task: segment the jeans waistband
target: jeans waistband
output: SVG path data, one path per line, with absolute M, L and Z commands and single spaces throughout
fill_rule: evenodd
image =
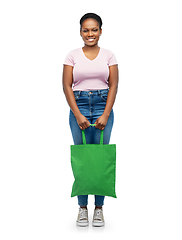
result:
M 84 96 L 95 95 L 107 94 L 109 90 L 110 89 L 104 89 L 100 90 L 96 90 L 84 91 L 74 91 L 74 95 Z

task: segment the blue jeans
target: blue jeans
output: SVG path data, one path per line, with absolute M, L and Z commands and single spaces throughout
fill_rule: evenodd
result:
M 89 121 L 92 124 L 102 115 L 105 109 L 107 98 L 108 93 L 109 89 L 104 89 L 106 90 L 82 91 L 74 91 L 75 99 L 78 107 L 80 111 Z M 72 111 L 70 109 L 70 112 L 69 121 L 72 134 L 74 143 L 75 145 L 79 145 L 83 144 L 82 139 L 82 132 Z M 87 144 L 99 144 L 100 142 L 100 134 L 102 132 L 98 129 L 94 127 L 90 127 L 86 129 L 85 128 L 85 132 L 86 140 Z M 110 138 L 111 133 L 114 119 L 114 114 L 112 109 L 111 112 L 104 130 L 104 134 L 103 143 L 105 144 L 109 144 Z M 81 195 L 79 196 L 78 197 L 78 204 L 81 206 L 87 206 L 88 202 L 88 195 Z M 101 207 L 104 203 L 104 196 L 95 196 L 95 205 L 99 207 Z

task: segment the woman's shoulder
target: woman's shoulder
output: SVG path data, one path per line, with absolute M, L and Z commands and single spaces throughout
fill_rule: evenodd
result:
M 109 49 L 103 48 L 101 46 L 102 51 L 105 52 L 109 53 L 113 53 L 113 51 Z
M 112 53 L 114 52 L 109 49 L 101 48 L 102 54 L 106 56 L 104 57 L 110 58 L 116 54 Z
M 64 65 L 69 65 L 73 67 L 74 67 L 77 56 L 79 56 L 80 52 L 80 48 L 76 48 L 78 49 L 74 49 L 69 52 L 66 57 L 64 63 Z
M 103 55 L 106 59 L 107 59 L 108 63 L 109 66 L 117 64 L 117 61 L 115 55 L 111 50 L 103 48 L 101 48 Z

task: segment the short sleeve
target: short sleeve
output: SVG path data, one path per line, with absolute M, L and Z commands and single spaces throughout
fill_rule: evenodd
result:
M 108 66 L 117 65 L 118 64 L 115 56 L 111 51 L 108 51 L 109 54 L 108 59 Z
M 64 63 L 62 64 L 67 65 L 74 67 L 75 63 L 74 65 L 74 58 L 72 52 L 70 52 L 66 57 Z

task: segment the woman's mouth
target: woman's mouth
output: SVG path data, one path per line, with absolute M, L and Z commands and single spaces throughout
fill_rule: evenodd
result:
M 87 41 L 92 42 L 96 39 L 94 38 L 91 38 L 87 39 Z

